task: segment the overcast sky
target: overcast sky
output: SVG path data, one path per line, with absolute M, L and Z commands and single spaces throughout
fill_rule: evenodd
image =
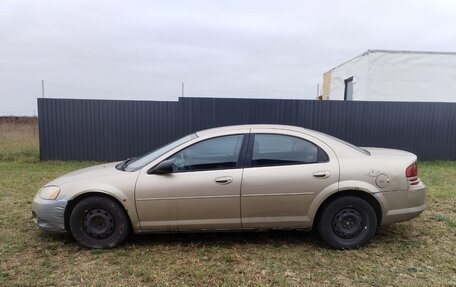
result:
M 456 51 L 456 1 L 349 1 L 285 1 L 281 0 L 241 1 L 112 1 L 82 1 L 0 0 L 0 115 L 33 115 L 36 111 L 36 98 L 41 96 L 41 80 L 45 80 L 45 96 L 55 98 L 77 98 L 175 100 L 181 95 L 181 83 L 185 82 L 185 96 L 196 97 L 302 98 L 311 99 L 316 97 L 316 85 L 322 82 L 322 73 L 368 49 L 422 50 L 431 51 Z

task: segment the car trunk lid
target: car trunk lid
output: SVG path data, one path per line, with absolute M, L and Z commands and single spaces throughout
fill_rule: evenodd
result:
M 406 151 L 395 149 L 384 148 L 370 147 L 363 147 L 363 149 L 367 150 L 370 154 L 371 156 L 376 157 L 397 157 L 399 158 L 410 159 L 410 163 L 416 160 L 416 155 L 412 153 Z

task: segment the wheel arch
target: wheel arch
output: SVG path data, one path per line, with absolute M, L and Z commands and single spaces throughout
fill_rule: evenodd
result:
M 381 204 L 375 196 L 368 192 L 357 190 L 343 190 L 345 191 L 340 191 L 332 194 L 327 197 L 319 206 L 313 218 L 312 228 L 315 227 L 320 217 L 323 210 L 328 204 L 336 199 L 347 196 L 352 196 L 360 198 L 364 200 L 372 206 L 376 214 L 377 218 L 377 223 L 380 227 L 382 220 L 383 213 Z
M 133 226 L 131 218 L 127 209 L 118 198 L 110 194 L 105 192 L 95 191 L 87 191 L 89 192 L 82 193 L 76 196 L 67 202 L 64 213 L 64 226 L 66 231 L 70 233 L 69 222 L 70 224 L 70 216 L 72 211 L 77 204 L 78 203 L 84 199 L 96 196 L 103 197 L 110 199 L 117 203 L 124 211 L 128 219 L 130 230 L 134 231 L 133 230 Z

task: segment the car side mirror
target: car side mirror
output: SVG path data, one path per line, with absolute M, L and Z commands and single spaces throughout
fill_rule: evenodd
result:
M 159 164 L 154 167 L 153 167 L 146 172 L 149 174 L 167 174 L 173 172 L 174 161 L 172 160 L 166 160 L 159 163 Z

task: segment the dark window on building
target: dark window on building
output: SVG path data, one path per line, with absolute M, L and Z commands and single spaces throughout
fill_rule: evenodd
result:
M 353 77 L 352 77 L 345 79 L 344 99 L 345 100 L 353 100 Z

